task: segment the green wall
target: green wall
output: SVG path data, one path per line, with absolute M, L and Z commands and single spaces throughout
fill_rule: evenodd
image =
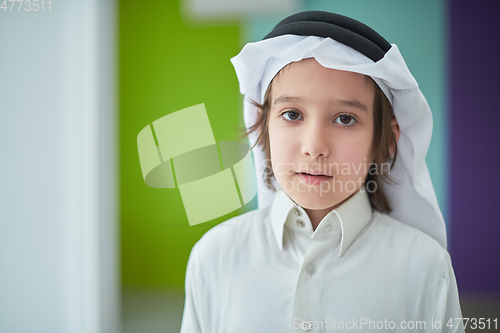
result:
M 142 2 L 123 0 L 119 4 L 120 38 L 119 58 L 120 128 L 121 245 L 122 285 L 126 287 L 164 287 L 183 288 L 185 268 L 191 247 L 206 231 L 217 223 L 256 207 L 256 199 L 240 210 L 213 221 L 190 227 L 182 203 L 178 189 L 159 189 L 148 187 L 143 180 L 138 157 L 137 136 L 140 130 L 153 121 L 172 112 L 201 103 L 205 104 L 216 141 L 233 140 L 239 134 L 238 127 L 243 127 L 241 99 L 237 79 L 229 59 L 240 51 L 240 30 L 238 22 L 215 26 L 188 23 L 181 17 L 178 1 L 148 1 Z

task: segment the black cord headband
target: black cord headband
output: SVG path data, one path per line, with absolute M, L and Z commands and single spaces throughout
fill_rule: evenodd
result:
M 375 31 L 366 25 L 358 21 L 348 17 L 330 12 L 320 11 L 304 11 L 290 16 L 279 22 L 270 33 L 265 36 L 263 40 L 278 36 L 289 34 L 304 36 L 308 36 L 329 37 L 354 49 L 376 62 L 383 58 L 386 52 L 391 48 L 391 44 Z

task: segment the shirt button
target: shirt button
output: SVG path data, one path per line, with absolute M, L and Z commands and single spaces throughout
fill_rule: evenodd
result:
M 332 230 L 332 226 L 331 225 L 327 225 L 323 230 L 323 233 L 327 233 L 331 231 Z
M 306 320 L 301 323 L 301 326 L 302 330 L 307 331 L 311 330 L 312 328 L 312 322 Z
M 306 268 L 307 272 L 311 275 L 315 274 L 317 269 L 316 270 L 316 266 L 313 264 L 308 264 Z
M 301 215 L 301 211 L 297 208 L 293 208 L 295 209 L 293 210 L 295 215 L 300 216 Z
M 303 220 L 299 219 L 296 221 L 296 222 L 299 227 L 303 227 L 305 226 L 305 222 Z

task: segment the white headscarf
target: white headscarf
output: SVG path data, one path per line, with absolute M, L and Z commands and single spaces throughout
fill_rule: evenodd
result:
M 301 36 L 288 34 L 246 44 L 240 53 L 231 59 L 239 81 L 241 92 L 245 97 L 262 104 L 265 93 L 270 82 L 279 71 L 289 63 L 313 57 L 324 67 L 334 69 L 359 73 L 370 76 L 379 86 L 390 101 L 401 132 L 398 142 L 398 153 L 391 175 L 397 185 L 380 184 L 387 196 L 393 210 L 388 215 L 421 231 L 436 239 L 446 250 L 447 246 L 445 224 L 436 197 L 425 160 L 431 138 L 433 122 L 431 111 L 425 99 L 399 51 L 395 43 L 380 61 L 375 62 L 356 50 L 333 39 L 314 36 Z M 257 178 L 258 196 L 258 208 L 264 208 L 271 204 L 275 194 L 266 187 L 263 176 L 265 169 L 265 153 L 259 145 L 252 150 Z M 244 118 L 247 129 L 256 122 L 257 108 L 245 99 L 244 106 Z M 253 133 L 249 136 L 250 146 L 254 145 L 257 139 L 257 134 Z

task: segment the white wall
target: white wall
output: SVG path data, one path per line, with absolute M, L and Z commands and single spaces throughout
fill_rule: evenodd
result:
M 25 6 L 18 12 L 19 2 L 5 11 L 0 8 L 0 332 L 58 333 L 87 332 L 119 332 L 119 254 L 117 212 L 117 141 L 116 82 L 117 6 L 113 0 L 52 1 L 51 10 L 27 11 Z

